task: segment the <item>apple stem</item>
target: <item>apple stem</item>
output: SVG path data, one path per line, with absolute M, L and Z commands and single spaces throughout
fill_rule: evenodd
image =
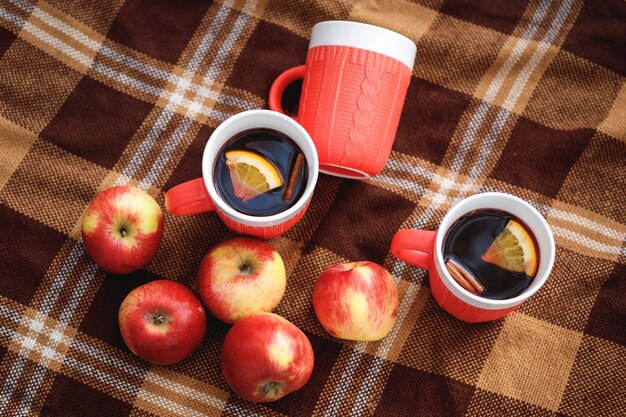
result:
M 251 273 L 252 269 L 251 265 L 250 265 L 247 263 L 243 263 L 240 267 L 239 269 L 242 274 L 247 275 Z
M 273 391 L 275 396 L 279 396 L 279 391 L 280 383 L 272 381 L 270 381 L 263 385 L 262 390 L 262 395 L 265 396 L 271 391 Z
M 156 325 L 160 325 L 164 323 L 165 319 L 164 315 L 163 315 L 160 313 L 156 313 L 153 317 L 153 323 Z

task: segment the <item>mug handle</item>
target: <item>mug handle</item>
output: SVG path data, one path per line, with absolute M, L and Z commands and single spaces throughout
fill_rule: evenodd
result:
M 433 251 L 436 235 L 436 231 L 422 230 L 399 230 L 394 236 L 391 243 L 391 250 L 393 255 L 397 258 L 403 261 L 424 269 L 430 269 L 433 262 Z
M 165 195 L 165 204 L 167 212 L 173 215 L 178 216 L 197 214 L 203 212 L 215 211 L 215 206 L 208 193 L 203 178 L 198 178 L 175 186 L 168 190 Z
M 286 70 L 277 77 L 270 88 L 269 97 L 269 107 L 271 110 L 286 114 L 281 103 L 285 89 L 293 82 L 299 79 L 304 79 L 306 69 L 306 65 L 300 65 Z M 295 119 L 297 118 L 293 117 L 291 118 Z

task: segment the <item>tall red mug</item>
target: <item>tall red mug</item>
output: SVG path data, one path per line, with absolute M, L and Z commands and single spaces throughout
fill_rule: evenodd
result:
M 302 91 L 296 120 L 309 132 L 317 148 L 320 165 L 320 172 L 346 178 L 367 178 L 375 175 L 383 169 L 389 157 L 396 134 L 416 54 L 416 46 L 413 41 L 391 30 L 363 23 L 340 21 L 320 22 L 313 27 L 305 64 L 286 70 L 274 82 L 270 89 L 269 106 L 272 110 L 285 113 L 280 102 L 287 86 L 296 80 L 303 79 Z
M 546 281 L 552 269 L 555 257 L 555 246 L 552 232 L 548 224 L 541 214 L 527 202 L 509 194 L 493 192 L 489 192 L 474 195 L 463 200 L 453 207 L 444 217 L 437 231 L 421 230 L 400 230 L 394 235 L 391 245 L 392 254 L 401 260 L 429 271 L 429 276 L 431 291 L 435 300 L 442 308 L 455 317 L 466 322 L 482 322 L 500 319 L 516 309 L 538 291 Z M 453 279 L 444 265 L 443 246 L 446 233 L 456 220 L 468 213 L 481 209 L 497 209 L 509 213 L 518 218 L 531 229 L 537 241 L 540 256 L 537 272 L 530 286 L 522 293 L 514 297 L 501 300 L 488 299 L 468 292 Z

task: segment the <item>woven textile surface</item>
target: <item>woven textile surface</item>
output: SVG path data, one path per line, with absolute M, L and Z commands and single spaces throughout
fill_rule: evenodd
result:
M 626 416 L 626 3 L 621 0 L 488 1 L 436 0 L 201 0 L 0 0 L 0 265 L 0 415 L 171 415 L 486 416 L 519 415 L 554 416 Z M 157 255 L 143 270 L 124 276 L 107 274 L 86 255 L 80 234 L 81 216 L 96 193 L 115 184 L 133 184 L 147 191 L 164 208 L 164 193 L 173 186 L 200 176 L 202 151 L 212 131 L 225 119 L 244 110 L 266 108 L 270 84 L 284 69 L 304 63 L 312 25 L 324 20 L 350 20 L 387 27 L 412 39 L 417 44 L 417 57 L 392 153 L 382 173 L 363 181 L 321 175 L 305 218 L 283 235 L 268 242 L 282 254 L 288 277 L 286 294 L 275 312 L 304 330 L 315 351 L 315 368 L 308 385 L 274 403 L 250 404 L 233 395 L 220 372 L 219 352 L 229 326 L 209 316 L 205 341 L 191 357 L 173 366 L 154 366 L 137 358 L 124 345 L 116 319 L 120 304 L 131 289 L 154 279 L 172 279 L 194 290 L 200 260 L 216 244 L 233 236 L 214 213 L 175 218 L 165 213 L 165 236 Z M 449 208 L 465 197 L 484 191 L 501 191 L 521 197 L 540 211 L 552 228 L 557 248 L 553 272 L 539 292 L 507 317 L 490 323 L 468 324 L 450 316 L 433 300 L 426 271 L 400 261 L 390 254 L 391 237 L 399 229 L 436 229 Z M 385 266 L 397 281 L 400 298 L 398 321 L 391 333 L 380 342 L 348 342 L 331 337 L 317 321 L 310 300 L 317 276 L 333 263 L 371 260 Z M 297 104 L 299 89 L 291 87 L 286 101 Z

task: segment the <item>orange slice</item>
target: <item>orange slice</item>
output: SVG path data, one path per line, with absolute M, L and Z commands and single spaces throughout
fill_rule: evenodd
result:
M 283 181 L 277 169 L 272 163 L 262 156 L 256 153 L 245 150 L 233 150 L 225 153 L 227 167 L 228 167 L 235 195 L 240 198 L 245 202 L 261 194 L 283 186 Z
M 537 268 L 537 251 L 533 239 L 526 229 L 521 224 L 514 220 L 509 220 L 506 226 L 481 258 L 486 262 L 494 264 L 512 272 L 525 272 L 528 276 L 532 277 L 536 274 Z

